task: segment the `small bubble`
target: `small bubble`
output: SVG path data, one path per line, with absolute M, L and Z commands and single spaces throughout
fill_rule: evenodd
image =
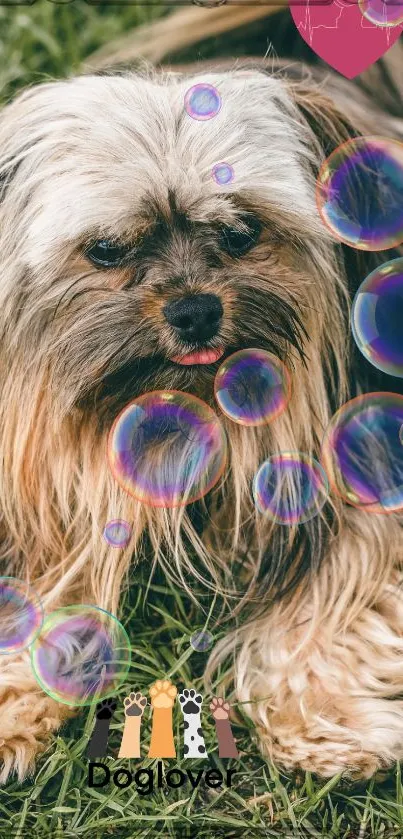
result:
M 403 23 L 403 3 L 398 0 L 359 0 L 359 7 L 364 17 L 369 21 L 379 27 L 392 27 Z
M 323 469 L 315 459 L 305 454 L 283 452 L 267 459 L 260 467 L 255 477 L 253 490 L 256 506 L 260 512 L 279 524 L 284 525 L 297 525 L 309 520 L 319 513 L 328 497 L 328 482 Z
M 190 639 L 190 644 L 195 651 L 202 652 L 206 651 L 211 648 L 214 639 L 212 635 L 209 631 L 206 630 L 193 633 Z
M 11 654 L 16 653 L 32 644 L 41 629 L 44 618 L 42 605 L 36 592 L 24 581 L 13 577 L 0 577 L 0 654 Z
M 185 109 L 189 116 L 196 120 L 203 121 L 211 119 L 217 115 L 221 108 L 221 98 L 216 88 L 210 84 L 200 83 L 193 86 L 186 92 L 184 101 Z
M 233 167 L 229 164 L 224 162 L 215 164 L 212 170 L 212 175 L 217 184 L 221 185 L 225 185 L 232 182 L 234 179 L 234 171 Z
M 112 547 L 121 548 L 126 546 L 130 540 L 132 529 L 129 523 L 123 520 L 117 519 L 108 522 L 105 527 L 103 533 L 105 541 Z
M 228 357 L 218 369 L 215 380 L 215 397 L 223 413 L 236 423 L 247 426 L 258 426 L 269 422 L 273 420 L 284 411 L 289 401 L 291 389 L 289 373 L 283 363 L 275 356 L 263 350 L 257 349 L 245 349 L 237 352 Z

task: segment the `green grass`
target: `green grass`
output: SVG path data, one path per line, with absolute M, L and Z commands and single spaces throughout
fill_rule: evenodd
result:
M 266 837 L 331 837 L 337 839 L 376 837 L 387 839 L 403 836 L 403 786 L 399 767 L 382 782 L 348 786 L 337 777 L 325 782 L 304 774 L 296 778 L 281 774 L 259 755 L 254 730 L 239 706 L 235 732 L 242 758 L 230 764 L 237 770 L 232 787 L 216 791 L 200 787 L 193 792 L 188 786 L 167 791 L 156 789 L 150 796 L 139 796 L 134 786 L 122 790 L 110 785 L 103 789 L 87 788 L 88 761 L 83 757 L 94 720 L 94 709 L 84 709 L 60 731 L 38 763 L 35 776 L 21 786 L 13 779 L 0 792 L 0 838 L 98 839 L 111 836 L 123 839 L 154 837 L 187 837 L 200 839 Z M 8 8 L 0 6 L 0 100 L 5 101 L 27 84 L 73 73 L 93 50 L 136 25 L 162 13 L 162 7 L 142 5 L 92 7 L 79 0 L 70 5 L 39 0 L 33 7 Z M 180 592 L 158 575 L 146 594 L 148 569 L 135 570 L 121 616 L 133 643 L 133 658 L 130 677 L 119 693 L 120 706 L 112 726 L 108 764 L 137 770 L 139 762 L 116 761 L 123 723 L 122 701 L 129 689 L 138 688 L 147 694 L 151 681 L 168 674 L 178 687 L 194 685 L 201 690 L 207 654 L 192 651 L 188 635 L 204 625 L 209 603 L 204 598 L 205 612 L 199 610 Z M 213 726 L 206 711 L 203 720 L 210 763 L 220 767 Z M 181 743 L 180 711 L 176 707 L 174 719 L 177 745 Z M 145 719 L 144 730 L 149 737 L 149 720 Z M 140 765 L 149 767 L 154 762 L 144 759 Z M 142 745 L 147 751 L 147 737 Z
M 225 771 L 229 766 L 236 770 L 232 787 L 212 791 L 203 785 L 194 790 L 188 785 L 178 789 L 156 788 L 150 795 L 139 795 L 134 784 L 125 789 L 116 788 L 112 783 L 101 789 L 87 787 L 88 763 L 85 752 L 94 721 L 94 708 L 81 708 L 77 717 L 66 724 L 40 759 L 35 776 L 21 786 L 13 779 L 0 794 L 0 837 L 67 839 L 99 839 L 110 836 L 119 839 L 144 839 L 158 836 L 205 839 L 240 837 L 330 837 L 337 839 L 403 836 L 403 786 L 399 768 L 382 782 L 350 786 L 336 777 L 326 781 L 316 779 L 309 774 L 291 777 L 284 776 L 259 754 L 253 727 L 239 704 L 234 730 L 241 756 L 239 760 L 223 761 L 218 758 L 214 726 L 208 712 L 209 696 L 204 695 L 203 722 L 209 761 L 182 761 L 181 714 L 178 706 L 174 710 L 174 727 L 178 758 L 174 761 L 164 761 L 166 770 L 176 765 L 183 769 L 209 768 L 209 764 Z M 210 603 L 205 597 L 203 608 L 198 608 L 158 573 L 146 596 L 148 568 L 133 571 L 129 590 L 124 599 L 122 618 L 132 642 L 132 666 L 127 682 L 119 692 L 118 708 L 112 725 L 106 762 L 114 771 L 118 768 L 156 767 L 157 762 L 145 758 L 140 761 L 117 760 L 123 725 L 123 699 L 130 690 L 138 688 L 147 695 L 150 684 L 158 677 L 169 676 L 178 688 L 193 685 L 203 691 L 203 674 L 208 654 L 194 651 L 188 642 L 191 633 L 205 625 Z M 147 708 L 142 727 L 142 752 L 146 756 L 150 732 L 150 716 Z M 224 623 L 215 628 L 209 623 L 216 640 L 226 631 Z
M 72 2 L 60 0 L 57 4 L 48 0 L 37 0 L 33 6 L 26 5 L 0 6 L 0 101 L 5 101 L 23 87 L 46 79 L 66 76 L 78 69 L 82 61 L 96 49 L 141 23 L 146 23 L 161 15 L 164 10 L 164 4 L 132 3 L 125 4 L 125 0 L 118 4 L 87 5 L 83 0 Z

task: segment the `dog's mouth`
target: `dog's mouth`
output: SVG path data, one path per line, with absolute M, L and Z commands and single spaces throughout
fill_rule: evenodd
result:
M 184 366 L 203 365 L 208 365 L 217 362 L 224 354 L 224 350 L 223 346 L 218 348 L 205 348 L 181 355 L 176 355 L 170 358 L 173 363 Z
M 240 350 L 248 347 L 247 343 L 237 344 L 233 343 L 226 346 L 189 348 L 180 355 L 156 354 L 134 358 L 115 371 L 102 377 L 92 390 L 86 392 L 78 403 L 81 408 L 87 408 L 93 404 L 99 420 L 104 420 L 109 424 L 129 402 L 147 392 L 166 389 L 184 391 L 195 395 L 209 404 L 214 404 L 214 394 L 213 381 L 220 366 L 228 357 Z

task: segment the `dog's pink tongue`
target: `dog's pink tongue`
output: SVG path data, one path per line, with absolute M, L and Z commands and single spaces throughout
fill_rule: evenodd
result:
M 196 364 L 200 365 L 205 364 L 210 364 L 218 360 L 223 354 L 224 350 L 221 348 L 219 349 L 207 349 L 183 355 L 184 356 L 174 356 L 171 360 L 179 364 L 187 366 Z

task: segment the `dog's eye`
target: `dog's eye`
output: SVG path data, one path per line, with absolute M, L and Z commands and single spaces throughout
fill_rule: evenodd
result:
M 130 246 L 121 244 L 115 241 L 107 240 L 98 240 L 86 249 L 85 253 L 88 259 L 96 265 L 108 267 L 115 267 L 119 265 L 124 257 L 130 250 Z
M 221 242 L 223 249 L 227 251 L 231 256 L 241 256 L 250 250 L 257 243 L 261 230 L 261 224 L 257 218 L 248 218 L 246 222 L 248 227 L 247 230 L 241 231 L 228 227 L 224 227 L 221 232 Z

